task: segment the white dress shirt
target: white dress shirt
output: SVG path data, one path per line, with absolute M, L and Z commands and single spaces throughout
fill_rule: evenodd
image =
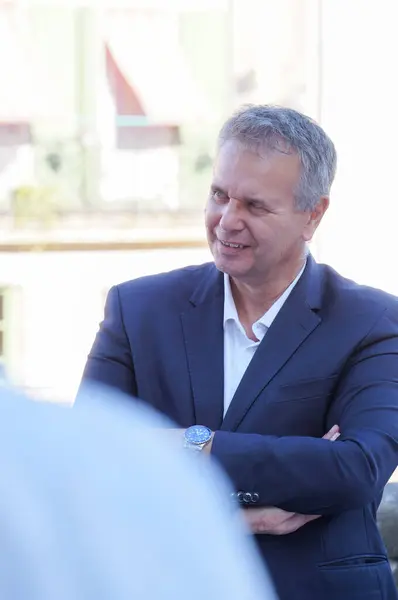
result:
M 238 386 L 250 362 L 263 338 L 304 271 L 305 265 L 295 279 L 264 315 L 253 324 L 253 332 L 259 341 L 256 342 L 248 338 L 240 321 L 232 294 L 229 275 L 224 274 L 224 417 Z

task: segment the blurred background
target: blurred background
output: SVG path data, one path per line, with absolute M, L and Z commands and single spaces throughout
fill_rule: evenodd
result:
M 398 53 L 396 0 L 117 0 L 67 1 L 0 0 L 0 372 L 34 396 L 64 402 L 72 400 L 102 313 L 108 287 L 130 278 L 209 260 L 202 221 L 218 128 L 233 109 L 246 102 L 283 104 L 301 110 L 318 120 L 335 142 L 340 159 L 329 212 L 312 247 L 315 257 L 357 280 L 398 294 L 398 277 L 395 264 L 395 228 L 398 114 L 398 92 L 395 57 Z

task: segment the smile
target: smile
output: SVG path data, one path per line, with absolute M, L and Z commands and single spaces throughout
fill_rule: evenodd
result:
M 219 240 L 220 242 L 223 246 L 232 248 L 241 249 L 245 248 L 245 246 L 241 244 L 232 243 Z

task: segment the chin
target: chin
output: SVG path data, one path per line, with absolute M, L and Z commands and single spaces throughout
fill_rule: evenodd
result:
M 240 269 L 238 265 L 232 264 L 228 261 L 219 257 L 218 258 L 214 258 L 215 265 L 219 271 L 223 272 L 231 277 L 236 278 L 244 277 L 248 271 L 247 267 L 245 268 L 241 267 Z

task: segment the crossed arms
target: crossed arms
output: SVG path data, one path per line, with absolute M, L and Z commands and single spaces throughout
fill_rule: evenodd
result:
M 259 506 L 272 510 L 275 521 L 282 514 L 284 522 L 298 515 L 317 516 L 337 513 L 367 505 L 379 495 L 398 464 L 398 327 L 397 308 L 384 311 L 350 357 L 345 366 L 327 416 L 326 430 L 338 423 L 341 435 L 337 441 L 304 437 L 277 437 L 257 434 L 216 431 L 210 452 L 221 463 L 236 489 L 260 493 Z M 96 343 L 86 368 L 86 377 L 108 384 L 133 395 L 137 395 L 131 352 L 120 314 L 120 307 L 108 310 L 106 328 L 99 334 L 102 351 L 107 347 L 107 381 L 103 379 L 104 356 L 96 357 Z M 246 519 L 254 521 L 256 513 L 245 509 Z M 273 533 L 285 533 L 278 530 Z M 296 524 L 297 519 L 289 524 Z
M 308 522 L 310 516 L 333 514 L 363 506 L 373 501 L 382 491 L 398 462 L 398 323 L 386 311 L 359 346 L 347 364 L 328 414 L 327 428 L 338 422 L 341 434 L 338 440 L 332 443 L 328 440 L 305 437 L 278 437 L 216 431 L 212 446 L 212 454 L 218 458 L 237 489 L 259 491 L 261 506 L 278 508 L 262 512 L 257 509 L 248 513 L 247 520 L 255 531 L 270 524 L 275 529 L 266 533 L 288 533 Z

